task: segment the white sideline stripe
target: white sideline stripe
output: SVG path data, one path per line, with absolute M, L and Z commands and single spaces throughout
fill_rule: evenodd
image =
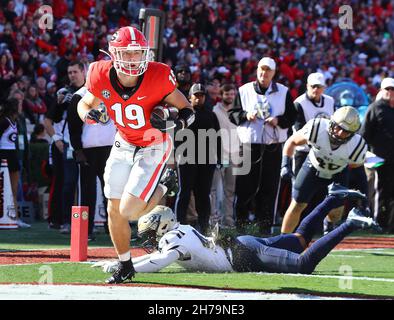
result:
M 256 292 L 233 290 L 183 288 L 175 288 L 167 287 L 163 288 L 155 287 L 128 287 L 113 286 L 75 285 L 32 285 L 20 284 L 22 285 L 10 284 L 4 285 L 0 284 L 0 300 L 109 300 L 151 300 L 154 307 L 155 300 L 257 300 L 347 300 L 353 298 L 346 298 L 333 296 L 328 297 L 306 294 L 276 293 Z

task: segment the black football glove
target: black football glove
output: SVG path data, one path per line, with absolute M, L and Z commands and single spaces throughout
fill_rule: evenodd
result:
M 282 160 L 281 169 L 280 175 L 283 180 L 290 180 L 293 178 L 294 174 L 292 170 L 292 158 L 287 156 L 283 156 Z
M 85 123 L 89 124 L 102 123 L 104 123 L 103 124 L 107 122 L 107 116 L 102 111 L 95 109 L 91 109 L 85 116 Z

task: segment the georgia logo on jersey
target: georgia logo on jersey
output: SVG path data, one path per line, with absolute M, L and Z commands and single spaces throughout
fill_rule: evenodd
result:
M 9 138 L 8 138 L 11 142 L 15 143 L 17 139 L 17 133 L 13 132 L 9 135 Z

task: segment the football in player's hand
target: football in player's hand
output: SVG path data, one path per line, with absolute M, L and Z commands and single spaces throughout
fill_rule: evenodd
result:
M 152 113 L 154 113 L 162 119 L 165 120 L 174 120 L 177 118 L 178 114 L 178 109 L 174 107 L 157 106 L 153 109 Z
M 159 118 L 164 121 L 170 120 L 169 119 L 170 115 L 169 111 L 167 107 L 160 106 L 156 106 L 152 111 L 152 115 Z
M 152 126 L 162 131 L 171 130 L 174 126 L 174 122 L 177 118 L 178 114 L 178 109 L 172 107 L 156 106 L 152 111 L 150 119 Z

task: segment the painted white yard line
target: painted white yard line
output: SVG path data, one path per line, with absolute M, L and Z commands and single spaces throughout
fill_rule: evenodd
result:
M 330 252 L 351 252 L 355 251 L 362 252 L 367 252 L 371 251 L 372 252 L 388 250 L 389 251 L 394 251 L 394 248 L 389 248 L 385 247 L 387 248 L 363 248 L 345 249 L 335 249 Z
M 323 297 L 315 295 L 303 294 L 286 294 L 230 290 L 203 289 L 183 288 L 174 288 L 168 287 L 164 288 L 152 287 L 130 287 L 108 286 L 97 286 L 91 285 L 83 286 L 79 285 L 75 286 L 71 285 L 18 285 L 14 284 L 8 285 L 0 285 L 0 300 L 149 300 L 151 301 L 158 300 L 257 300 L 342 300 L 346 298 L 332 297 Z
M 330 254 L 330 257 L 334 257 L 347 258 L 365 258 L 365 256 L 351 255 L 346 255 L 334 254 Z

